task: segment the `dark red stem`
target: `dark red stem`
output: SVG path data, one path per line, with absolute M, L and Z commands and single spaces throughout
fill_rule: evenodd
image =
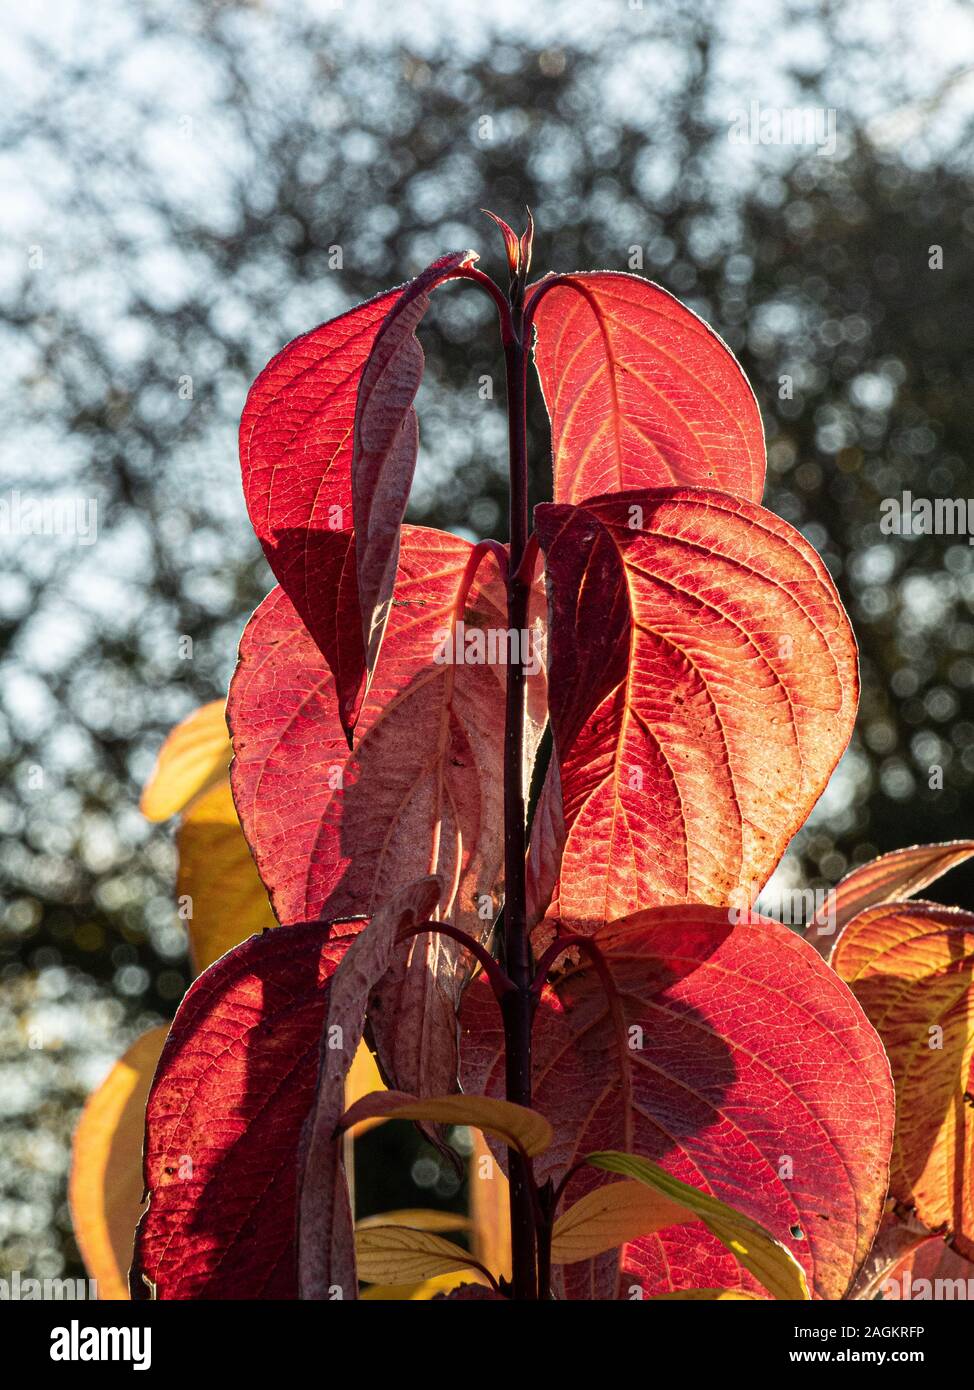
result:
M 469 280 L 479 285 L 494 302 L 498 310 L 502 339 L 505 349 L 516 335 L 512 315 L 511 306 L 495 282 L 483 272 L 470 265 L 457 268 L 450 278 L 460 278 Z
M 507 1099 L 527 1107 L 532 1103 L 532 1025 L 537 1000 L 532 991 L 533 963 L 526 921 L 526 806 L 523 779 L 523 748 L 526 675 L 519 662 L 508 669 L 504 753 L 504 810 L 505 868 L 504 939 L 506 970 L 515 988 L 501 1001 L 505 1038 Z M 511 306 L 512 337 L 505 344 L 510 470 L 510 561 L 508 583 L 508 626 L 517 633 L 526 630 L 530 579 L 521 570 L 529 533 L 526 410 L 527 351 L 523 336 L 523 280 L 516 286 Z M 510 1167 L 513 1292 L 515 1299 L 538 1299 L 534 1181 L 530 1165 L 515 1150 L 509 1150 Z

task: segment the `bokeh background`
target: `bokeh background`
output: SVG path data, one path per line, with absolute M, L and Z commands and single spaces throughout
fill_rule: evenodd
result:
M 15 1268 L 35 1277 L 80 1273 L 64 1196 L 70 1136 L 83 1097 L 137 1033 L 172 1014 L 190 975 L 175 905 L 172 831 L 142 821 L 137 798 L 166 730 L 196 706 L 225 692 L 244 620 L 272 583 L 242 505 L 234 432 L 249 382 L 283 342 L 456 247 L 478 247 L 482 266 L 503 278 L 499 237 L 477 210 L 488 206 L 519 224 L 525 203 L 535 211 L 537 269 L 642 268 L 715 325 L 741 358 L 762 404 L 770 458 L 766 504 L 800 528 L 829 564 L 862 645 L 863 699 L 855 742 L 775 882 L 831 886 L 850 865 L 897 845 L 974 835 L 974 552 L 965 536 L 897 537 L 880 532 L 880 502 L 890 496 L 969 497 L 974 526 L 974 191 L 974 11 L 968 2 L 790 3 L 780 0 L 545 0 L 545 4 L 347 0 L 49 0 L 7 10 L 0 64 L 0 493 L 97 503 L 97 542 L 0 533 L 0 919 L 0 1277 Z M 482 297 L 454 286 L 437 296 L 423 331 L 429 367 L 419 400 L 423 444 L 410 519 L 478 536 L 505 536 L 505 429 L 499 355 Z M 835 150 L 733 142 L 731 128 L 750 104 L 834 111 Z M 456 1197 L 455 1180 L 417 1148 L 389 1205 Z M 535 399 L 531 445 L 537 496 L 549 482 L 544 412 Z M 932 895 L 974 907 L 974 873 L 958 872 Z

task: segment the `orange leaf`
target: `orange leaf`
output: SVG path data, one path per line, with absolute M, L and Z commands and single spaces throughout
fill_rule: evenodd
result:
M 197 974 L 249 936 L 277 925 L 264 887 L 239 824 L 231 795 L 227 773 L 221 781 L 195 800 L 182 816 L 176 837 L 178 853 L 177 894 L 188 929 L 192 964 Z
M 472 1245 L 474 1253 L 479 1262 L 497 1277 L 511 1278 L 512 1266 L 509 1183 L 506 1176 L 492 1155 L 481 1130 L 473 1128 L 474 1148 L 471 1156 L 469 1185 L 471 1218 L 473 1225 Z
M 143 790 L 140 806 L 143 815 L 151 821 L 163 821 L 182 810 L 199 794 L 226 776 L 231 754 L 225 714 L 225 701 L 212 701 L 199 708 L 170 732 L 160 750 L 155 768 Z
M 827 959 L 835 942 L 835 932 L 840 930 L 858 913 L 876 904 L 905 901 L 953 868 L 964 862 L 974 854 L 974 840 L 962 840 L 935 844 L 917 845 L 892 851 L 855 868 L 840 881 L 835 890 L 833 930 L 827 935 L 813 924 L 806 929 L 807 938 Z
M 100 1300 L 128 1300 L 128 1271 L 131 1264 L 136 1226 L 143 1205 L 142 1148 L 146 1099 L 168 1030 L 164 1025 L 148 1030 L 135 1041 L 85 1103 L 74 1137 L 69 1185 L 69 1199 L 76 1241 L 90 1276 L 97 1281 Z
M 187 923 L 191 959 L 195 974 L 201 972 L 227 951 L 251 935 L 277 924 L 240 826 L 230 791 L 229 766 L 232 754 L 223 701 L 214 701 L 198 709 L 171 732 L 163 744 L 155 769 L 143 791 L 141 809 L 149 819 L 160 821 L 182 812 L 176 835 L 178 862 L 176 890 L 182 919 Z
M 890 1183 L 890 1196 L 915 1210 L 915 1217 L 928 1228 L 951 1234 L 959 1254 L 974 1258 L 974 1110 L 966 1098 L 974 1053 L 974 914 L 929 903 L 879 905 L 855 916 L 838 939 L 833 954 L 832 967 L 850 986 L 882 1038 L 890 1060 L 896 1091 L 896 1121 Z

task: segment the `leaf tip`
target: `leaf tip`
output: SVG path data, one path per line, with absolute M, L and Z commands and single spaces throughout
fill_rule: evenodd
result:
M 493 221 L 500 230 L 503 236 L 512 285 L 519 285 L 522 293 L 531 258 L 534 232 L 534 220 L 529 208 L 527 211 L 527 224 L 525 232 L 519 237 L 510 225 L 502 218 L 488 209 L 482 207 L 481 211 Z

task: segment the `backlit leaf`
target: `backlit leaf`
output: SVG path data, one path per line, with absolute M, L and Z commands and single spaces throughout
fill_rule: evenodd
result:
M 601 493 L 684 484 L 713 487 L 761 502 L 766 467 L 763 428 L 753 392 L 735 357 L 712 329 L 661 287 L 634 275 L 612 272 L 561 275 L 539 282 L 528 294 L 537 301 L 533 313 L 536 330 L 535 361 L 551 420 L 555 501 L 576 503 Z
M 342 726 L 350 731 L 357 714 L 365 672 L 353 528 L 352 467 L 356 439 L 355 424 L 359 386 L 377 338 L 412 286 L 406 285 L 381 294 L 289 343 L 268 365 L 251 386 L 240 424 L 240 454 L 244 491 L 250 519 L 273 571 L 327 660 L 336 678 Z M 427 290 L 438 278 L 447 278 L 471 253 L 443 257 L 425 272 Z
M 183 810 L 192 799 L 225 777 L 231 754 L 224 701 L 219 699 L 200 707 L 173 729 L 163 743 L 154 769 L 142 792 L 140 810 L 147 819 L 161 822 Z
M 809 1297 L 803 1271 L 794 1256 L 764 1228 L 733 1207 L 673 1177 L 654 1163 L 632 1154 L 605 1152 L 587 1155 L 587 1163 L 597 1168 L 632 1178 L 684 1212 L 698 1217 L 706 1227 L 773 1296 L 780 1299 L 804 1300 Z M 641 1233 L 631 1232 L 630 1238 Z
M 488 930 L 500 899 L 503 871 L 502 783 L 481 770 L 501 766 L 506 664 L 437 662 L 456 632 L 456 599 L 472 549 L 468 542 L 440 532 L 407 526 L 403 539 L 396 595 L 375 680 L 362 709 L 354 753 L 349 750 L 337 718 L 333 678 L 285 594 L 277 588 L 259 608 L 245 631 L 228 703 L 235 752 L 232 779 L 237 810 L 280 920 L 365 916 L 403 885 L 434 869 L 447 885 L 439 916 L 479 938 Z M 383 984 L 382 1007 L 373 1011 L 373 1035 L 383 1073 L 402 1089 L 443 1093 L 456 1083 L 455 1018 L 462 948 L 440 935 L 424 934 L 397 963 L 395 976 Z M 463 608 L 468 636 L 506 629 L 506 599 L 494 558 L 485 557 Z M 529 721 L 527 741 L 536 745 L 541 724 Z M 529 683 L 543 694 L 543 677 Z
M 140 809 L 150 820 L 164 820 L 181 812 L 176 838 L 178 861 L 176 892 L 180 917 L 187 925 L 193 969 L 197 974 L 246 937 L 275 925 L 275 919 L 239 823 L 230 790 L 229 769 L 232 752 L 227 726 L 225 700 L 205 704 L 177 726 L 164 742 L 152 774 L 143 791 Z
M 746 925 L 730 926 L 725 909 L 694 906 L 650 910 L 604 927 L 596 936 L 613 989 L 608 992 L 586 954 L 566 956 L 562 974 L 544 993 L 535 1023 L 533 1104 L 552 1122 L 556 1139 L 534 1165 L 539 1181 L 559 1178 L 589 1152 L 611 1148 L 644 1155 L 679 1179 L 742 1211 L 790 1250 L 804 1267 L 810 1288 L 821 1298 L 842 1298 L 875 1236 L 886 1191 L 893 1116 L 892 1083 L 882 1045 L 853 995 L 813 950 L 785 927 L 755 916 Z M 754 1288 L 753 1282 L 714 1237 L 696 1227 L 673 1227 L 626 1245 L 621 1273 L 612 1255 L 564 1269 L 570 1297 L 627 1298 L 632 1287 L 646 1295 L 682 1287 Z M 464 1089 L 498 1096 L 504 1089 L 503 1035 L 493 995 L 479 978 L 467 989 L 462 1010 Z M 575 1202 L 601 1180 L 585 1169 L 568 1182 L 565 1202 Z
M 830 930 L 826 934 L 813 924 L 806 929 L 806 937 L 827 959 L 835 941 L 837 932 L 859 912 L 880 903 L 905 901 L 950 870 L 974 855 L 974 841 L 962 840 L 935 844 L 919 845 L 892 851 L 855 868 L 840 881 L 836 888 L 833 907 L 835 923 L 829 923 Z
M 277 925 L 276 921 L 237 817 L 226 767 L 222 780 L 198 797 L 182 816 L 176 836 L 178 859 L 176 893 L 189 935 L 190 952 L 194 970 L 199 973 L 247 937 Z
M 144 1032 L 131 1046 L 87 1100 L 74 1135 L 69 1186 L 69 1199 L 75 1237 L 89 1276 L 96 1280 L 100 1300 L 128 1300 L 128 1273 L 132 1260 L 135 1230 L 142 1208 L 142 1147 L 145 1107 L 152 1080 L 168 1030 L 164 1025 Z
M 493 891 L 501 875 L 500 793 L 478 776 L 478 767 L 496 764 L 502 738 L 505 667 L 495 664 L 458 665 L 435 661 L 442 635 L 451 629 L 458 589 L 472 546 L 446 533 L 405 527 L 396 603 L 386 637 L 378 682 L 363 710 L 356 750 L 350 753 L 335 715 L 334 681 L 284 592 L 276 588 L 257 610 L 244 635 L 228 703 L 235 755 L 231 776 L 238 812 L 280 920 L 365 914 L 397 887 L 434 865 L 453 890 L 449 920 L 477 932 L 476 896 Z M 492 558 L 485 559 L 468 601 L 479 626 L 505 621 L 503 589 Z
M 645 906 L 688 901 L 746 906 L 753 901 L 825 786 L 853 728 L 858 689 L 855 641 L 824 564 L 794 528 L 753 504 L 718 492 L 672 488 L 597 499 L 575 506 L 542 505 L 535 514 L 546 561 L 551 605 L 550 657 L 552 729 L 560 770 L 566 837 L 558 889 L 558 912 L 578 930 L 591 931 L 602 922 Z
M 144 1182 L 149 1201 L 138 1227 L 131 1285 L 134 1298 L 148 1298 L 153 1286 L 159 1299 L 291 1299 L 297 1296 L 295 1225 L 298 1141 L 315 1095 L 319 1048 L 331 977 L 354 938 L 355 927 L 333 930 L 315 922 L 278 929 L 250 939 L 223 957 L 193 983 L 178 1010 L 161 1057 L 146 1111 Z
M 840 977 L 848 983 L 886 1045 L 896 1087 L 896 1124 L 890 1179 L 890 1196 L 915 1211 L 916 1218 L 931 1230 L 944 1229 L 961 1255 L 974 1259 L 974 1108 L 967 1096 L 974 1052 L 974 914 L 933 904 L 920 902 L 874 906 L 852 919 L 836 943 L 831 964 Z
M 473 1129 L 474 1146 L 470 1157 L 468 1187 L 472 1229 L 472 1250 L 479 1262 L 496 1276 L 511 1280 L 512 1266 L 509 1183 L 501 1167 L 495 1160 L 481 1131 Z
M 552 1262 L 556 1264 L 576 1263 L 616 1248 L 642 1235 L 699 1219 L 690 1209 L 637 1181 L 610 1182 L 593 1189 L 558 1216 L 554 1224 L 551 1251 Z
M 442 884 L 433 876 L 403 887 L 377 910 L 368 925 L 352 942 L 332 978 L 321 1044 L 315 1102 L 302 1138 L 298 1200 L 298 1279 L 301 1298 L 321 1301 L 357 1298 L 352 1216 L 344 1166 L 343 1142 L 335 1135 L 345 1108 L 346 1079 L 364 1032 L 368 999 L 377 981 L 387 972 L 399 948 L 402 929 L 427 919 L 439 900 Z M 380 1275 L 371 1282 L 395 1282 Z M 402 1283 L 426 1275 L 405 1275 Z
M 360 1276 L 364 1281 L 382 1285 L 406 1284 L 424 1281 L 458 1270 L 477 1269 L 477 1263 L 470 1254 L 458 1246 L 432 1233 L 395 1226 L 386 1226 L 357 1231 L 355 1237 L 355 1255 Z
M 415 333 L 428 308 L 430 291 L 460 267 L 476 259 L 476 253 L 464 250 L 441 258 L 410 283 L 389 313 L 374 341 L 360 381 L 355 415 L 352 475 L 352 502 L 359 609 L 361 617 L 366 688 L 371 680 L 391 605 L 400 544 L 400 529 L 406 507 L 419 448 L 418 420 L 412 403 L 423 376 L 424 354 Z

